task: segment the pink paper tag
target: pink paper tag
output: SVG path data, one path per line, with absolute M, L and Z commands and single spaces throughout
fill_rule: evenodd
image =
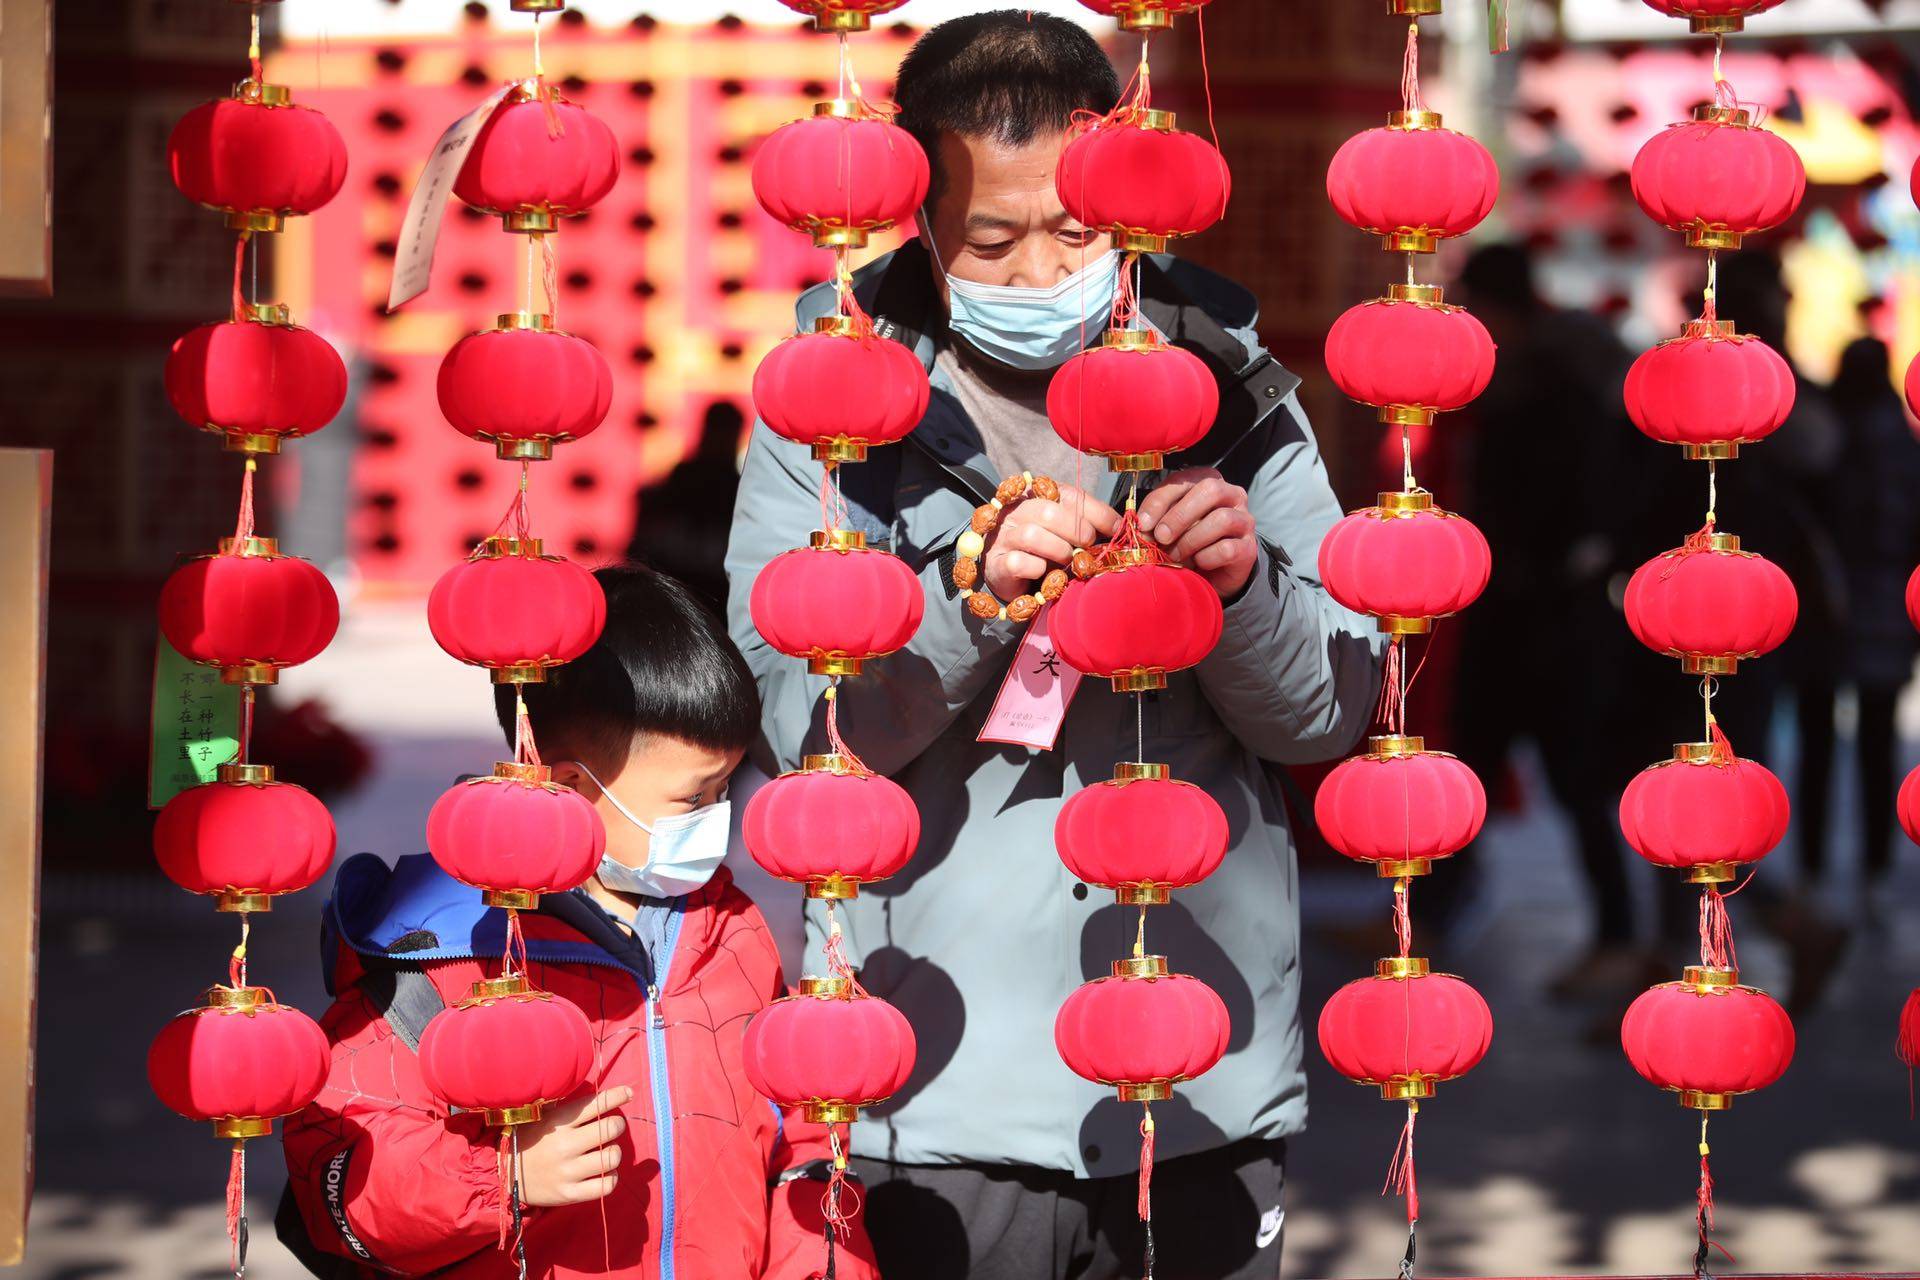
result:
M 387 309 L 391 312 L 428 289 L 439 229 L 451 189 L 479 132 L 516 85 L 508 84 L 494 93 L 476 108 L 453 123 L 438 139 L 411 195 L 398 244 Z
M 1020 643 L 1006 677 L 976 741 L 1025 746 L 1039 750 L 1052 750 L 1055 744 L 1068 707 L 1082 676 L 1056 656 L 1050 637 L 1050 604 L 1036 614 Z

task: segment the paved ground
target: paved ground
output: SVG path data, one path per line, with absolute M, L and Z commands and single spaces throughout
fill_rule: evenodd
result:
M 1489 893 L 1452 941 L 1425 949 L 1483 989 L 1496 1011 L 1497 1035 L 1488 1062 L 1421 1113 L 1422 1274 L 1673 1273 L 1690 1260 L 1694 1128 L 1687 1114 L 1630 1072 L 1595 1007 L 1551 1001 L 1544 986 L 1584 945 L 1572 858 L 1557 820 L 1541 812 L 1494 823 L 1487 849 Z M 38 1193 L 23 1276 L 28 1280 L 173 1280 L 222 1274 L 226 1255 L 220 1204 L 226 1154 L 208 1134 L 161 1111 L 143 1083 L 143 1052 L 154 1028 L 222 970 L 234 927 L 152 877 L 117 884 L 51 866 L 43 925 Z M 1920 971 L 1920 855 L 1905 847 L 1881 924 L 1859 928 L 1826 1005 L 1799 1024 L 1800 1053 L 1785 1081 L 1714 1123 L 1722 1237 L 1743 1271 L 1920 1270 L 1920 1124 L 1908 1119 L 1908 1079 L 1891 1054 L 1894 1012 Z M 356 608 L 340 643 L 286 690 L 324 690 L 339 717 L 377 742 L 377 781 L 337 809 L 343 849 L 417 849 L 427 807 L 450 775 L 490 761 L 495 748 L 480 682 L 432 650 L 417 608 Z M 1376 1195 L 1397 1133 L 1398 1111 L 1330 1074 L 1312 1054 L 1313 1128 L 1292 1150 L 1286 1272 L 1289 1277 L 1390 1275 L 1405 1236 L 1397 1205 Z M 1342 867 L 1307 877 L 1309 1007 L 1366 967 L 1371 945 L 1344 942 L 1383 905 L 1378 884 Z M 313 963 L 318 892 L 282 905 L 255 933 L 254 973 L 311 1010 L 322 1000 Z M 255 1276 L 275 1280 L 302 1274 L 273 1241 L 267 1221 L 283 1175 L 275 1147 L 260 1145 L 253 1186 Z M 1776 990 L 1784 982 L 1783 957 L 1735 907 L 1749 977 Z M 1840 840 L 1833 905 L 1852 902 L 1848 840 Z M 398 689 L 407 690 L 405 731 L 396 722 Z

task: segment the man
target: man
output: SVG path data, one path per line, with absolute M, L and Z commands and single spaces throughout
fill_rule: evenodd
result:
M 1110 1277 L 1136 1273 L 1144 1240 L 1135 1209 L 1139 1111 L 1067 1071 L 1052 1046 L 1053 1018 L 1068 993 L 1130 947 L 1136 919 L 1074 880 L 1054 854 L 1052 829 L 1063 800 L 1136 755 L 1135 701 L 1086 682 L 1051 752 L 976 741 L 1025 628 L 969 616 L 948 581 L 957 538 L 1002 477 L 1026 470 L 1062 481 L 1062 499 L 1014 506 L 986 546 L 984 584 L 1004 601 L 1118 526 L 1119 482 L 1056 438 L 1043 413 L 1048 377 L 1103 328 L 1117 263 L 1107 239 L 1066 216 L 1052 180 L 1071 112 L 1110 110 L 1120 85 L 1096 43 L 1074 24 L 1014 9 L 957 19 L 925 34 L 899 71 L 900 120 L 926 147 L 935 174 L 918 241 L 863 270 L 856 287 L 882 334 L 912 346 L 931 370 L 933 404 L 910 440 L 842 471 L 850 522 L 918 571 L 927 613 L 912 643 L 840 686 L 840 727 L 863 759 L 910 790 L 923 816 L 920 850 L 904 872 L 842 908 L 849 954 L 867 987 L 905 1012 L 919 1036 L 919 1066 L 901 1095 L 857 1126 L 868 1221 L 884 1276 L 916 1279 Z M 1221 278 L 1161 256 L 1142 266 L 1142 309 L 1149 322 L 1208 362 L 1223 392 L 1215 430 L 1141 501 L 1141 524 L 1176 559 L 1204 574 L 1225 604 L 1225 630 L 1215 653 L 1141 704 L 1146 756 L 1213 794 L 1229 816 L 1232 846 L 1220 872 L 1151 913 L 1149 944 L 1222 994 L 1234 1025 L 1227 1058 L 1156 1109 L 1155 1231 L 1162 1276 L 1277 1276 L 1285 1141 L 1306 1119 L 1298 997 L 1295 853 L 1282 805 L 1266 766 L 1337 757 L 1363 733 L 1377 691 L 1379 651 L 1369 623 L 1337 607 L 1313 578 L 1320 538 L 1340 515 L 1287 373 L 1258 347 L 1252 297 Z M 804 752 L 825 751 L 823 681 L 769 648 L 753 630 L 746 599 L 755 573 L 816 523 L 820 466 L 760 425 L 751 440 L 728 555 L 732 630 L 763 690 L 764 765 L 792 769 Z M 801 298 L 802 328 L 833 305 L 824 287 Z

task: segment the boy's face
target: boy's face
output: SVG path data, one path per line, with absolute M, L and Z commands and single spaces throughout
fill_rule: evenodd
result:
M 745 752 L 738 750 L 725 752 L 669 737 L 645 734 L 636 736 L 624 764 L 592 765 L 606 786 L 633 815 L 652 825 L 659 819 L 689 812 L 718 802 Z M 594 782 L 572 761 L 554 765 L 554 780 L 577 789 L 596 807 L 606 829 L 608 855 L 629 867 L 640 868 L 647 863 L 651 836 L 626 818 Z

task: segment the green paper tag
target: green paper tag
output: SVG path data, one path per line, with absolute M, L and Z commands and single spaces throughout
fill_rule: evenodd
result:
M 219 765 L 233 760 L 237 752 L 242 689 L 222 683 L 218 669 L 197 665 L 181 655 L 163 637 L 158 640 L 152 703 L 149 808 L 158 810 L 182 790 L 214 780 Z

